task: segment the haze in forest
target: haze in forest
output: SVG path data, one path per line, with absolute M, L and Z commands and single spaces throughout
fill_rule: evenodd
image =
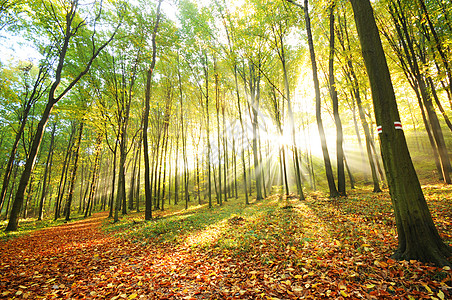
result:
M 451 184 L 450 150 L 452 143 L 452 75 L 450 43 L 452 39 L 452 5 L 447 1 L 401 0 L 367 1 L 349 0 L 297 1 L 293 0 L 209 1 L 77 1 L 38 0 L 34 1 L 0 0 L 0 35 L 5 43 L 0 50 L 6 53 L 0 62 L 0 153 L 2 186 L 0 196 L 0 213 L 5 219 L 5 232 L 16 232 L 27 218 L 70 221 L 77 214 L 86 218 L 99 211 L 105 211 L 115 224 L 134 211 L 143 211 L 142 220 L 152 221 L 157 211 L 164 211 L 170 207 L 188 211 L 195 206 L 218 210 L 229 200 L 251 205 L 272 197 L 303 201 L 320 192 L 333 202 L 345 200 L 351 190 L 364 188 L 375 194 L 389 191 L 392 200 L 398 243 L 392 257 L 397 260 L 417 260 L 443 266 L 450 265 L 450 243 L 437 230 L 422 189 L 422 183 Z

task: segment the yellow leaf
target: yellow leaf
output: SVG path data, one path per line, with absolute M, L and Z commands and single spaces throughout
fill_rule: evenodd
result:
M 302 277 L 302 275 L 298 275 L 298 274 L 294 276 L 294 278 L 299 279 L 303 278 Z
M 289 286 L 291 285 L 291 281 L 289 280 L 285 280 L 287 281 L 283 281 L 281 282 Z
M 135 292 L 134 294 L 132 294 L 127 298 L 129 299 L 133 299 L 137 297 L 138 296 Z
M 367 284 L 366 287 L 367 289 L 371 289 L 375 287 L 375 285 L 373 284 Z
M 388 267 L 388 264 L 384 262 L 380 261 L 379 260 L 379 265 L 381 268 L 385 268 Z
M 432 292 L 432 290 L 426 285 L 428 284 L 422 283 L 421 283 L 426 289 L 430 295 Z
M 440 290 L 437 295 L 441 300 L 444 300 L 445 298 L 445 297 L 444 293 Z
M 348 294 L 343 290 L 340 291 L 340 292 L 343 297 L 348 297 Z
M 408 294 L 408 299 L 411 300 L 416 300 L 413 296 L 409 295 Z

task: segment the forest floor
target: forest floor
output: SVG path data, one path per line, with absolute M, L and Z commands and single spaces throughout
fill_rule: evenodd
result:
M 242 199 L 232 199 L 210 210 L 204 205 L 177 210 L 156 211 L 152 222 L 143 222 L 143 213 L 131 213 L 113 225 L 105 213 L 99 213 L 90 218 L 36 231 L 23 236 L 0 240 L 0 298 L 15 299 L 226 299 L 452 299 L 452 271 L 448 267 L 438 268 L 415 261 L 395 261 L 388 258 L 397 245 L 395 228 L 388 191 L 374 195 L 367 187 L 350 191 L 347 198 L 331 200 L 319 193 L 309 193 L 305 202 L 291 196 L 283 200 L 276 196 L 245 206 Z M 424 192 L 440 234 L 447 243 L 452 244 L 452 187 L 439 184 L 423 185 Z

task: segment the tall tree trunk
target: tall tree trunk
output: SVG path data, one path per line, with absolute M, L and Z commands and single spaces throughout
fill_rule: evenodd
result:
M 35 175 L 33 174 L 29 182 L 28 187 L 27 197 L 25 203 L 25 205 L 22 212 L 23 214 L 23 216 L 22 216 L 24 219 L 27 218 L 28 210 L 28 206 L 32 197 L 32 196 L 34 192 L 34 187 L 33 183 Z
M 122 130 L 120 144 L 119 164 L 118 181 L 115 210 L 114 221 L 116 223 L 119 219 L 119 211 L 122 207 L 122 213 L 123 215 L 127 214 L 127 210 L 126 187 L 126 170 L 127 148 L 127 121 L 128 117 L 125 117 L 124 123 Z
M 161 196 L 161 205 L 160 209 L 164 211 L 165 189 L 166 172 L 167 162 L 167 151 L 169 139 L 169 126 L 171 110 L 171 98 L 168 90 L 168 97 L 166 106 L 165 111 L 164 123 L 163 132 L 164 130 L 163 137 L 162 147 L 163 149 L 161 155 L 161 160 L 160 162 L 158 190 L 159 190 L 158 195 Z M 163 172 L 162 185 L 160 184 L 162 169 L 163 167 Z M 160 186 L 162 186 L 162 193 L 160 193 Z
M 29 152 L 19 183 L 13 203 L 8 224 L 5 231 L 16 231 L 18 227 L 19 215 L 21 209 L 23 204 L 25 193 L 26 188 L 31 175 L 34 164 L 41 142 L 45 127 L 49 117 L 54 105 L 53 102 L 49 101 L 37 126 L 36 132 L 33 141 L 32 146 Z
M 166 137 L 167 136 L 166 138 L 163 155 L 164 156 L 163 169 L 162 189 L 162 195 L 161 197 L 162 199 L 161 209 L 163 212 L 164 208 L 165 197 L 166 183 L 167 165 L 168 147 L 169 139 L 167 131 Z M 168 131 L 168 128 L 166 130 Z
M 212 197 L 211 192 L 212 194 L 211 171 L 211 154 L 210 131 L 209 108 L 209 94 L 208 65 L 208 61 L 207 54 L 208 53 L 204 52 L 204 60 L 205 58 L 204 65 L 205 86 L 206 90 L 205 95 L 206 117 L 206 130 L 207 148 L 207 152 L 208 184 L 208 192 L 209 204 L 209 208 L 212 208 Z M 186 200 L 186 209 L 188 209 L 188 203 Z
M 220 140 L 221 142 L 220 123 L 220 108 L 221 104 L 220 103 L 219 84 L 218 75 L 216 72 L 216 63 L 215 65 L 215 94 L 216 108 L 217 130 L 217 141 L 218 163 L 218 195 L 219 205 L 221 206 L 223 205 L 222 194 L 223 190 L 222 189 L 222 178 L 221 153 L 221 146 Z M 226 187 L 224 190 L 226 191 Z
M 236 142 L 235 127 L 235 123 L 233 127 L 232 137 L 233 141 L 232 146 L 233 167 L 234 177 L 234 191 L 235 199 L 238 199 L 238 193 L 237 174 L 237 159 Z
M 152 194 L 150 180 L 149 148 L 148 141 L 148 127 L 150 106 L 151 88 L 151 82 L 156 60 L 156 36 L 159 25 L 160 17 L 161 17 L 160 10 L 161 4 L 163 0 L 159 0 L 157 7 L 156 14 L 156 19 L 151 39 L 152 43 L 152 59 L 151 64 L 147 71 L 147 76 L 145 98 L 145 111 L 143 117 L 144 121 L 143 124 L 143 148 L 145 167 L 145 220 L 152 220 Z
M 78 211 L 79 213 L 82 211 L 83 199 L 84 201 L 83 196 L 84 198 L 83 188 L 85 180 L 85 174 L 86 164 L 82 162 L 81 177 L 79 192 L 79 207 Z
M 360 91 L 359 83 L 351 57 L 347 57 L 347 68 L 345 71 L 348 82 L 349 81 L 352 99 L 353 117 L 357 136 L 361 151 L 363 165 L 364 167 L 364 160 L 361 140 L 355 115 L 355 101 L 358 108 L 358 114 L 364 131 L 366 146 L 366 150 L 371 171 L 373 186 L 373 192 L 381 192 L 376 166 L 376 161 L 377 163 L 379 158 L 375 157 L 375 162 L 372 151 L 372 139 L 366 116 L 362 102 Z M 339 21 L 340 27 L 340 33 L 338 36 L 341 46 L 344 51 L 351 51 L 349 36 L 346 22 L 346 18 L 342 18 L 343 22 Z M 366 177 L 366 173 L 364 170 L 364 180 L 367 181 Z M 345 38 L 343 32 L 345 30 Z M 344 30 L 341 29 L 343 25 Z M 346 40 L 347 45 L 344 44 Z
M 197 190 L 198 204 L 201 204 L 201 196 L 200 192 L 201 190 L 200 175 L 199 168 L 199 157 L 198 152 L 197 150 L 195 155 L 196 165 L 196 176 Z
M 109 202 L 109 218 L 113 218 L 114 214 L 114 209 L 115 205 L 114 205 L 116 182 L 116 176 L 117 155 L 118 143 L 119 143 L 118 139 L 115 139 L 115 146 L 113 150 L 113 160 L 112 164 L 113 166 L 112 170 L 112 175 L 111 192 Z
M 330 197 L 337 197 L 339 194 L 336 188 L 335 182 L 330 159 L 327 146 L 323 123 L 321 116 L 321 98 L 319 82 L 317 72 L 317 67 L 313 43 L 311 28 L 311 23 L 309 15 L 308 4 L 308 0 L 304 0 L 304 10 L 305 16 L 306 28 L 308 39 L 308 43 L 310 54 L 312 69 L 314 85 L 315 89 L 316 105 L 316 117 L 319 134 L 321 142 L 322 151 L 324 163 L 329 190 Z
M 362 103 L 359 89 L 356 76 L 352 67 L 351 61 L 349 61 L 350 70 L 352 77 L 352 81 L 354 86 L 353 89 L 353 94 L 355 98 L 358 109 L 359 115 L 364 132 L 366 145 L 366 150 L 368 157 L 369 165 L 371 169 L 371 173 L 373 184 L 373 192 L 381 192 L 377 171 L 372 150 L 372 140 L 369 127 L 366 118 L 364 110 Z
M 179 171 L 178 167 L 179 157 L 179 134 L 177 134 L 176 141 L 175 162 L 174 181 L 174 204 L 177 205 L 179 198 Z
M 279 151 L 279 155 L 281 183 L 281 188 L 285 190 L 285 196 L 289 195 L 288 177 L 287 172 L 285 152 L 285 145 L 280 143 Z M 279 136 L 282 137 L 283 135 L 283 131 L 281 121 L 281 109 L 280 109 L 274 88 L 272 88 L 271 97 L 273 109 L 274 117 Z
M 50 172 L 51 168 L 50 164 L 51 158 L 53 154 L 53 150 L 55 136 L 56 126 L 56 122 L 54 122 L 52 128 L 51 137 L 49 149 L 44 173 L 43 177 L 43 181 L 42 192 L 39 204 L 38 213 L 38 220 L 42 220 L 43 216 L 43 209 L 45 198 L 47 194 L 48 189 L 47 185 L 47 181 L 50 176 Z
M 61 206 L 64 193 L 64 191 L 66 183 L 68 171 L 71 160 L 72 153 L 72 149 L 74 145 L 74 141 L 73 141 L 75 133 L 76 133 L 76 127 L 74 123 L 72 123 L 71 126 L 71 132 L 68 144 L 67 146 L 66 153 L 63 165 L 62 171 L 59 182 L 57 197 L 55 204 L 54 220 L 56 220 L 61 217 L 60 216 Z
M 73 196 L 75 185 L 77 171 L 78 167 L 78 163 L 80 148 L 83 130 L 84 125 L 83 120 L 80 124 L 79 131 L 79 135 L 76 144 L 74 152 L 75 157 L 74 160 L 74 164 L 71 175 L 70 186 L 68 196 L 66 212 L 66 221 L 70 221 L 70 215 L 71 207 Z
M 89 190 L 88 202 L 86 208 L 85 212 L 84 217 L 91 216 L 91 213 L 93 205 L 96 189 L 96 184 L 98 175 L 98 171 L 100 163 L 100 150 L 102 139 L 102 135 L 100 134 L 99 133 L 96 139 L 96 146 L 94 155 L 95 157 L 93 165 L 93 168 L 91 176 L 91 182 L 89 186 L 87 187 Z
M 284 80 L 284 84 L 288 110 L 288 114 L 289 118 L 292 141 L 293 153 L 293 159 L 295 174 L 295 178 L 297 189 L 298 194 L 301 200 L 305 199 L 302 187 L 302 181 L 301 169 L 299 163 L 299 154 L 298 147 L 296 141 L 295 122 L 293 114 L 290 91 L 288 75 L 286 65 L 286 60 L 284 48 L 283 37 L 282 32 L 279 36 L 279 41 L 280 49 L 278 53 L 281 61 L 282 65 Z M 288 193 L 288 185 L 286 185 L 286 193 Z M 287 174 L 286 170 L 285 179 L 287 179 Z M 285 168 L 285 158 L 284 160 L 284 170 Z M 281 130 L 280 134 L 283 132 Z
M 261 139 L 259 138 L 258 142 L 259 156 L 259 162 L 261 174 L 262 183 L 263 193 L 264 193 L 263 196 L 264 199 L 267 198 L 266 183 L 266 179 L 265 175 L 266 173 L 266 169 L 263 162 L 262 151 Z M 260 134 L 257 135 L 260 137 Z
M 141 163 L 140 159 L 141 155 L 141 149 L 142 149 L 141 145 L 142 139 L 142 135 L 139 142 L 138 151 L 138 170 L 136 184 L 136 190 L 135 194 L 136 202 L 136 211 L 139 212 L 140 212 L 140 200 L 141 194 L 140 196 L 141 182 Z
M 237 74 L 237 67 L 235 64 L 234 66 L 235 85 L 236 93 L 238 110 L 239 114 L 239 118 L 241 129 L 241 143 L 240 141 L 241 147 L 242 168 L 243 170 L 243 181 L 245 196 L 245 202 L 248 206 L 249 204 L 248 193 L 247 180 L 247 176 L 245 158 L 245 151 L 244 147 L 245 143 L 245 133 L 242 116 L 242 112 L 241 107 L 239 90 Z
M 225 112 L 225 105 L 223 102 L 221 106 L 223 120 L 222 125 L 223 135 L 222 133 L 223 148 L 224 162 L 223 166 L 224 170 L 223 169 L 224 187 L 224 201 L 226 202 L 229 196 L 230 198 L 231 196 L 231 188 L 229 182 L 228 174 L 227 173 L 229 169 L 229 158 L 228 154 L 227 137 L 226 129 Z
M 345 156 L 344 157 L 344 162 L 347 172 L 349 176 L 350 183 L 351 189 L 354 189 L 355 187 L 355 180 L 352 173 Z
M 187 154 L 185 154 L 183 157 L 184 165 L 184 194 L 186 206 L 187 209 L 188 207 L 188 202 L 190 201 L 189 184 L 189 168 Z M 187 153 L 187 132 L 185 132 L 184 135 L 183 144 L 183 148 L 186 150 L 183 150 L 184 153 Z M 186 128 L 185 131 L 187 130 Z
M 129 207 L 128 205 L 129 210 L 133 210 L 134 209 L 135 195 L 136 191 L 135 187 L 136 179 L 137 167 L 139 159 L 139 150 L 141 147 L 141 145 L 139 145 L 139 141 L 138 143 L 135 143 L 133 152 L 134 154 L 133 164 L 132 173 L 130 180 L 129 199 Z
M 254 64 L 250 62 L 249 69 L 249 89 L 251 100 L 251 107 L 252 115 L 251 113 L 252 125 L 252 146 L 253 154 L 254 172 L 254 176 L 256 187 L 256 200 L 258 201 L 263 199 L 262 192 L 262 185 L 261 166 L 259 161 L 258 134 L 258 126 L 259 128 L 258 119 L 258 114 L 260 98 L 260 76 L 259 72 L 260 66 L 257 66 L 258 70 L 256 71 Z M 257 59 L 259 60 L 258 64 L 260 64 L 260 58 Z
M 153 202 L 154 208 L 155 210 L 159 209 L 159 195 L 158 193 L 160 192 L 159 187 L 160 182 L 159 181 L 160 177 L 158 172 L 160 164 L 161 164 L 160 159 L 161 153 L 160 148 L 160 144 L 161 137 L 161 131 L 157 134 L 155 151 L 154 155 L 153 160 L 154 171 L 152 176 L 153 180 Z
M 334 0 L 330 3 L 329 24 L 330 35 L 329 54 L 329 88 L 332 101 L 334 119 L 336 127 L 336 147 L 337 159 L 338 189 L 339 195 L 344 196 L 346 195 L 346 186 L 345 177 L 344 162 L 343 139 L 342 125 L 339 113 L 339 104 L 334 74 L 335 37 L 334 30 L 334 26 L 335 20 L 334 16 L 335 4 Z
M 5 217 L 7 217 L 9 211 L 11 199 L 13 195 L 15 186 L 16 184 L 16 180 L 18 171 L 18 167 L 17 165 L 12 169 L 14 170 L 13 174 L 13 178 L 12 183 L 9 194 L 7 202 L 7 206 L 5 212 Z M 1 208 L 0 211 L 1 213 Z
M 350 0 L 353 9 L 355 21 L 360 41 L 371 88 L 375 115 L 377 123 L 381 128 L 379 135 L 381 143 L 381 150 L 396 220 L 399 246 L 393 258 L 407 260 L 414 259 L 426 262 L 432 262 L 440 266 L 451 265 L 446 259 L 452 255 L 452 249 L 441 240 L 434 224 L 413 165 L 410 157 L 403 130 L 396 129 L 394 122 L 400 122 L 396 100 L 385 56 L 371 5 L 369 0 Z

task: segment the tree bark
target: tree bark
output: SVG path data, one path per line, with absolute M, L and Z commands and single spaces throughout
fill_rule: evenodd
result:
M 143 148 L 145 167 L 145 220 L 152 220 L 152 194 L 150 180 L 150 169 L 149 156 L 148 133 L 148 121 L 150 108 L 151 86 L 152 75 L 155 67 L 156 57 L 156 36 L 159 25 L 160 17 L 160 10 L 161 4 L 163 0 L 159 0 L 156 13 L 156 19 L 152 36 L 152 59 L 151 64 L 147 71 L 147 76 L 145 96 L 145 111 L 143 117 L 144 120 L 143 125 Z
M 315 89 L 316 105 L 316 117 L 319 134 L 321 142 L 322 151 L 324 162 L 327 180 L 329 188 L 330 197 L 337 197 L 339 194 L 336 188 L 335 182 L 330 159 L 324 130 L 323 123 L 321 116 L 321 98 L 319 82 L 317 72 L 317 67 L 313 43 L 312 37 L 311 26 L 308 7 L 308 0 L 304 0 L 304 11 L 305 15 L 306 29 L 308 37 L 308 42 L 310 54 L 312 69 L 314 85 Z
M 211 148 L 210 137 L 209 104 L 209 91 L 208 68 L 208 63 L 207 54 L 208 53 L 204 52 L 204 66 L 205 86 L 206 90 L 205 94 L 206 118 L 206 130 L 207 148 L 207 152 L 208 184 L 208 192 L 209 204 L 209 208 L 212 208 L 212 197 L 211 168 Z M 186 209 L 188 209 L 188 202 L 186 198 Z
M 85 212 L 84 217 L 91 216 L 92 209 L 94 205 L 94 201 L 96 189 L 96 185 L 98 176 L 98 172 L 100 163 L 100 150 L 102 139 L 102 135 L 100 134 L 99 133 L 96 139 L 96 146 L 94 156 L 95 156 L 92 173 L 91 178 L 91 182 L 88 188 L 89 190 L 88 202 L 86 208 Z
M 334 0 L 333 0 L 330 7 L 329 20 L 330 29 L 329 60 L 329 88 L 332 101 L 334 119 L 336 127 L 336 147 L 337 159 L 338 191 L 340 196 L 346 196 L 346 185 L 345 178 L 344 161 L 343 140 L 343 136 L 342 125 L 339 113 L 339 104 L 334 74 L 334 68 L 335 42 L 334 25 L 335 21 L 334 14 L 335 4 Z
M 118 139 L 115 139 L 115 145 L 113 151 L 113 160 L 112 164 L 113 166 L 112 170 L 111 187 L 111 192 L 109 202 L 109 218 L 113 218 L 114 214 L 114 209 L 115 205 L 114 205 L 116 182 L 116 176 L 117 155 L 118 143 Z
M 247 174 L 246 170 L 244 142 L 245 136 L 245 132 L 243 123 L 241 106 L 237 74 L 237 67 L 235 64 L 234 66 L 235 85 L 236 93 L 238 110 L 239 114 L 239 118 L 241 129 L 241 143 L 240 141 L 241 147 L 242 168 L 243 170 L 243 181 L 245 196 L 245 202 L 248 206 L 249 204 L 248 194 L 247 179 Z
M 381 143 L 381 150 L 396 220 L 399 246 L 393 258 L 407 260 L 414 259 L 426 262 L 432 262 L 440 266 L 451 265 L 446 259 L 452 255 L 452 249 L 441 240 L 434 224 L 413 165 L 410 157 L 403 130 L 395 129 L 394 122 L 400 122 L 394 90 L 392 84 L 388 67 L 371 5 L 369 0 L 350 0 L 352 6 L 363 55 L 370 83 L 376 120 L 382 131 L 379 135 Z
M 220 206 L 224 205 L 223 204 L 222 191 L 223 193 L 222 186 L 222 176 L 221 155 L 221 148 L 220 144 L 221 139 L 220 124 L 220 115 L 219 84 L 218 74 L 216 72 L 216 64 L 215 66 L 215 93 L 216 109 L 217 131 L 217 141 L 218 163 L 218 184 L 219 182 L 218 197 Z
M 56 127 L 56 123 L 54 123 L 52 127 L 51 139 L 47 158 L 46 163 L 45 169 L 43 177 L 43 183 L 41 197 L 39 204 L 38 213 L 38 220 L 42 220 L 43 216 L 43 209 L 45 198 L 47 194 L 48 191 L 47 184 L 48 177 L 50 177 L 50 171 L 51 167 L 50 164 L 51 158 L 53 154 L 53 148 L 55 136 Z
M 74 143 L 73 139 L 76 131 L 76 128 L 74 122 L 72 122 L 71 127 L 71 132 L 69 140 L 66 151 L 66 153 L 59 182 L 57 197 L 55 204 L 54 220 L 56 220 L 61 217 L 60 216 L 61 207 L 63 200 L 64 191 L 66 184 L 68 171 L 71 160 L 72 150 Z
M 66 221 L 69 221 L 70 219 L 71 206 L 74 192 L 76 177 L 77 172 L 78 168 L 78 164 L 80 149 L 84 123 L 81 121 L 79 129 L 79 133 L 74 152 L 75 157 L 74 160 L 74 165 L 72 170 L 70 182 L 70 186 L 68 196 L 66 211 Z

